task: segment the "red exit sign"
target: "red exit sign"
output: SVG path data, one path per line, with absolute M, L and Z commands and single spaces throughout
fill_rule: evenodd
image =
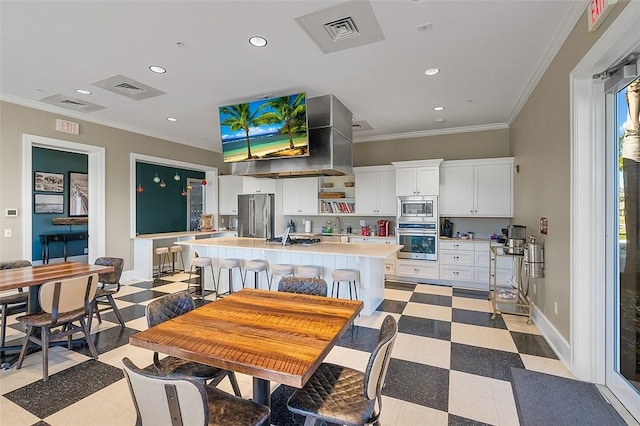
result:
M 606 17 L 614 7 L 618 0 L 590 0 L 587 13 L 588 21 L 588 31 L 591 32 L 596 31 L 602 23 Z

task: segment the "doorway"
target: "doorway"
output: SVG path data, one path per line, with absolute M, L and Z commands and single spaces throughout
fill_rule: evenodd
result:
M 607 328 L 606 385 L 627 407 L 636 418 L 640 418 L 640 413 L 632 407 L 640 407 L 640 126 L 640 79 L 636 75 L 625 78 L 621 75 L 612 77 L 606 97 L 607 136 L 607 222 L 610 236 L 607 246 L 609 261 L 607 267 Z
M 24 134 L 22 152 L 22 194 L 31 194 L 33 190 L 33 171 L 32 152 L 34 147 L 38 147 L 87 155 L 88 185 L 88 191 L 90 195 L 88 203 L 89 214 L 88 233 L 90 237 L 88 241 L 88 262 L 93 263 L 97 257 L 104 256 L 105 250 L 105 151 L 104 147 L 95 146 L 28 134 Z M 22 246 L 22 258 L 27 259 L 32 259 L 32 197 L 23 195 L 22 206 L 22 227 L 23 231 Z

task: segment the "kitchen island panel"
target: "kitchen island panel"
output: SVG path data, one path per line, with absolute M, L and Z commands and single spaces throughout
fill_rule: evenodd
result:
M 311 246 L 301 246 L 297 245 L 285 246 L 274 244 L 267 244 L 262 240 L 246 238 L 222 238 L 218 239 L 205 239 L 180 242 L 180 244 L 191 246 L 204 256 L 212 257 L 216 266 L 222 258 L 238 258 L 244 261 L 255 259 L 265 259 L 271 264 L 281 263 L 294 265 L 296 267 L 303 265 L 314 265 L 322 267 L 322 277 L 328 284 L 330 293 L 332 285 L 332 270 L 337 269 L 356 269 L 360 271 L 360 278 L 358 296 L 364 303 L 363 315 L 371 315 L 381 303 L 384 297 L 384 262 L 386 257 L 391 254 L 397 252 L 400 246 L 341 243 L 321 243 Z M 218 286 L 219 290 L 222 294 L 228 290 L 228 274 L 222 274 Z M 340 298 L 348 298 L 350 293 L 347 285 L 341 285 Z M 241 287 L 236 274 L 234 280 L 236 290 Z M 277 291 L 277 282 L 273 282 L 272 290 Z

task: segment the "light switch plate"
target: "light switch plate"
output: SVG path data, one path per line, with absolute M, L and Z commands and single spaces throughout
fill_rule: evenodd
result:
M 6 238 L 8 238 L 12 237 L 12 230 L 11 228 L 8 228 L 4 229 L 4 237 Z

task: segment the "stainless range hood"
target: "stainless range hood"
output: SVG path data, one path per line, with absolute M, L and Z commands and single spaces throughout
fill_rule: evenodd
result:
M 352 123 L 352 113 L 333 95 L 327 95 L 307 99 L 307 109 L 309 132 L 309 156 L 305 157 L 281 159 L 237 162 L 232 164 L 232 174 L 268 178 L 278 178 L 308 176 L 336 176 L 348 174 L 352 174 L 352 140 L 353 136 Z

